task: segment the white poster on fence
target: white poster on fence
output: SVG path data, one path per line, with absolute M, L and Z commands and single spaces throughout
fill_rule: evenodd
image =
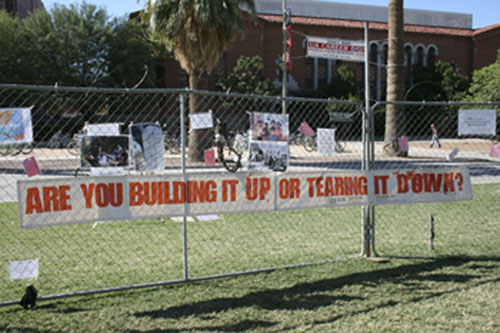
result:
M 458 135 L 496 135 L 496 109 L 459 109 L 458 126 Z
M 85 125 L 86 135 L 91 136 L 115 136 L 120 135 L 120 124 L 118 123 L 103 123 L 99 124 L 89 124 Z
M 307 36 L 307 57 L 321 58 L 342 60 L 349 61 L 364 62 L 364 40 L 356 41 L 337 39 L 331 39 L 320 37 L 315 37 Z
M 33 136 L 31 112 L 31 108 L 0 108 L 0 144 L 19 143 L 31 143 L 33 140 Z
M 317 131 L 317 149 L 319 154 L 322 155 L 334 155 L 335 153 L 335 129 L 322 128 L 318 128 Z
M 20 222 L 22 227 L 29 228 L 99 221 L 136 219 L 227 213 L 258 212 L 339 206 L 376 204 L 402 204 L 426 202 L 441 202 L 473 199 L 468 168 L 442 168 L 437 169 L 357 171 L 353 170 L 334 171 L 328 170 L 279 173 L 205 173 L 186 175 L 139 175 L 99 177 L 61 177 L 19 180 L 17 184 Z

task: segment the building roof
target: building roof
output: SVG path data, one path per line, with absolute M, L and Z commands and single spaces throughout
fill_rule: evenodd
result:
M 292 24 L 316 25 L 323 26 L 354 28 L 363 29 L 365 22 L 363 21 L 327 18 L 303 17 L 292 16 Z M 425 26 L 406 24 L 404 28 L 405 32 L 420 33 L 469 37 L 473 36 L 474 30 L 470 29 L 456 28 L 449 28 L 430 26 Z M 276 23 L 282 23 L 282 15 L 257 14 L 259 18 L 266 21 Z M 388 23 L 370 22 L 370 29 L 379 30 L 388 30 Z
M 318 18 L 363 21 L 388 23 L 388 7 L 384 6 L 373 6 L 320 1 L 314 0 L 287 0 L 287 7 L 291 9 L 292 16 L 297 17 L 305 17 Z M 472 14 L 412 9 L 404 8 L 404 20 L 406 24 L 449 28 L 472 29 Z M 283 11 L 282 6 L 282 0 L 255 0 L 256 9 L 258 14 L 281 15 Z

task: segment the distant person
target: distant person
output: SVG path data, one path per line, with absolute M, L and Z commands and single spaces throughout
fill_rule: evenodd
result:
M 438 131 L 437 130 L 434 123 L 431 124 L 432 137 L 430 145 L 430 148 L 433 148 L 435 142 L 436 144 L 437 142 L 438 148 L 441 148 L 441 145 L 439 141 Z

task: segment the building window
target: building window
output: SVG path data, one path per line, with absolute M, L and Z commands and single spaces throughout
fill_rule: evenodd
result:
M 428 49 L 427 62 L 428 66 L 433 66 L 436 60 L 437 51 L 436 48 L 432 47 Z

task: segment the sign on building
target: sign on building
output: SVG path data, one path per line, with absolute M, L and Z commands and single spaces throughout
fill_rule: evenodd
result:
M 364 41 L 353 41 L 337 39 L 330 39 L 319 37 L 307 37 L 307 56 L 311 57 L 332 59 L 350 61 L 364 62 L 364 51 L 365 53 Z

